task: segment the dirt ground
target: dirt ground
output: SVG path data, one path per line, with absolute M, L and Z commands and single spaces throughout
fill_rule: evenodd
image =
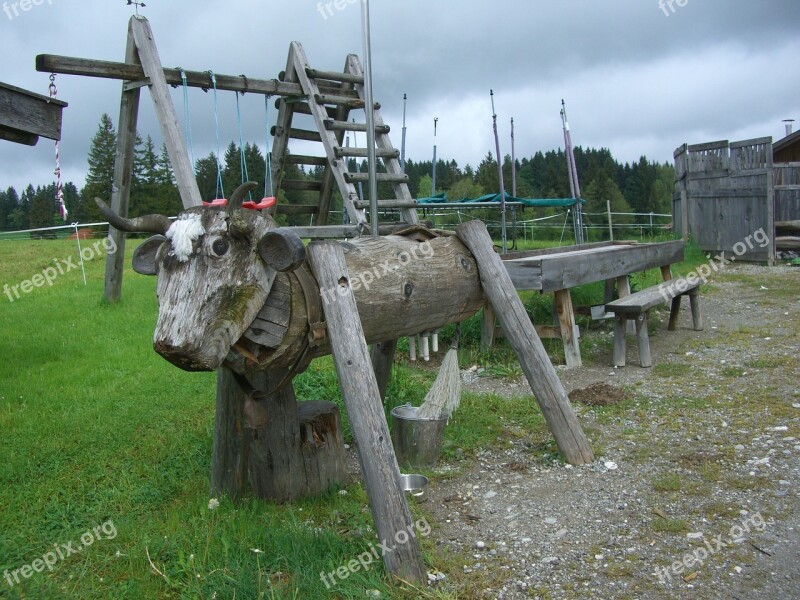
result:
M 800 268 L 739 265 L 720 273 L 702 292 L 705 331 L 693 332 L 688 306 L 684 306 L 678 332 L 666 332 L 667 309 L 651 316 L 653 369 L 639 368 L 635 341 L 628 342 L 628 367 L 611 368 L 611 343 L 595 343 L 593 352 L 585 352 L 585 366 L 576 369 L 556 368 L 598 457 L 592 465 L 573 467 L 542 451 L 543 442 L 509 423 L 508 435 L 489 450 L 479 452 L 477 460 L 443 465 L 432 479 L 424 510 L 433 515 L 433 535 L 458 565 L 432 585 L 448 589 L 448 582 L 468 583 L 472 591 L 459 597 L 516 599 L 527 598 L 800 598 L 800 391 L 797 384 L 800 373 Z M 479 377 L 464 387 L 534 402 L 525 381 Z M 611 322 L 594 324 L 583 334 L 582 347 L 592 347 L 591 340 L 611 340 Z

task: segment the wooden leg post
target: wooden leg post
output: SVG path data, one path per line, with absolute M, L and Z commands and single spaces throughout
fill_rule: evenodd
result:
M 613 356 L 613 365 L 619 367 L 624 367 L 626 363 L 626 325 L 627 319 L 621 315 L 617 315 L 615 319 L 615 330 Z
M 389 383 L 397 346 L 397 340 L 394 340 L 386 342 L 373 344 L 371 348 L 371 357 L 372 363 L 379 389 L 381 400 L 385 400 L 387 388 Z
M 699 289 L 696 288 L 689 293 L 690 303 L 694 330 L 698 331 L 702 331 L 704 328 L 702 317 L 700 310 L 699 295 Z
M 617 278 L 617 294 L 620 299 L 631 295 L 629 276 L 625 275 Z M 635 324 L 633 320 L 628 320 L 626 333 L 632 335 L 636 334 Z
M 528 315 L 500 258 L 494 251 L 492 241 L 484 224 L 480 221 L 472 221 L 456 226 L 456 234 L 472 253 L 477 262 L 484 293 L 496 312 L 507 338 L 514 349 L 543 414 L 565 460 L 571 464 L 587 464 L 594 460 L 593 452 L 572 408 L 571 404 Z
M 571 368 L 583 366 L 580 352 L 578 332 L 575 320 L 573 306 L 571 299 L 571 295 L 569 290 L 560 290 L 555 292 L 556 309 L 559 319 L 559 323 L 567 367 Z
M 496 325 L 496 317 L 493 309 L 488 302 L 484 306 L 482 313 L 482 325 L 480 346 L 480 350 L 483 351 L 487 350 L 493 347 L 495 341 Z
M 678 295 L 672 299 L 670 311 L 670 315 L 668 327 L 668 331 L 672 331 L 676 330 L 679 317 L 680 310 L 682 298 L 682 295 Z
M 225 495 L 234 500 L 239 499 L 244 495 L 247 483 L 247 433 L 244 420 L 244 407 L 246 395 L 236 381 L 233 372 L 223 367 L 217 371 L 217 385 L 210 488 L 211 498 Z
M 309 259 L 325 300 L 324 310 L 333 357 L 356 444 L 379 541 L 395 547 L 393 551 L 384 554 L 383 558 L 388 572 L 412 584 L 422 584 L 426 579 L 426 572 L 408 504 L 399 480 L 400 473 L 384 413 L 380 402 L 378 385 L 372 368 L 341 245 L 337 242 L 311 242 L 308 248 Z M 331 299 L 327 290 L 337 290 Z
M 638 341 L 640 361 L 641 367 L 652 367 L 652 362 L 649 339 L 648 324 L 648 311 L 647 311 L 637 316 L 636 321 L 636 326 Z

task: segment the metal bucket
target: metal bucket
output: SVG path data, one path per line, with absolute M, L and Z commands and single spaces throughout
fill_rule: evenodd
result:
M 398 462 L 401 467 L 433 467 L 439 459 L 447 419 L 421 419 L 417 416 L 418 409 L 410 405 L 403 405 L 393 409 L 391 413 L 393 420 L 393 429 L 392 438 Z

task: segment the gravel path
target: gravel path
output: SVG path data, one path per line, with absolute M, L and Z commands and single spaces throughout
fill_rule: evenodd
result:
M 556 368 L 568 392 L 600 383 L 611 384 L 622 401 L 618 406 L 574 405 L 599 457 L 591 466 L 575 467 L 542 456 L 540 440 L 512 435 L 494 448 L 481 450 L 473 464 L 444 465 L 441 470 L 464 469 L 459 477 L 433 479 L 424 511 L 433 515 L 435 536 L 461 567 L 436 584 L 446 591 L 457 581 L 463 598 L 754 598 L 800 599 L 800 394 L 797 384 L 800 368 L 799 268 L 737 265 L 716 276 L 701 299 L 706 331 L 691 331 L 688 305 L 682 312 L 679 332 L 666 332 L 667 311 L 661 312 L 651 339 L 655 368 L 640 369 L 634 343 L 629 343 L 627 368 L 610 369 L 610 324 L 593 324 L 581 345 L 599 347 L 580 369 Z M 466 388 L 513 397 L 529 395 L 525 382 L 479 378 Z M 592 388 L 588 397 L 603 400 L 603 388 Z

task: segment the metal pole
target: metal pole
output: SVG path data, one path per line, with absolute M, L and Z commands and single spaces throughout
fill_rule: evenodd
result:
M 406 136 L 407 129 L 406 126 L 406 116 L 407 94 L 404 93 L 403 102 L 403 120 L 402 135 L 401 150 L 400 165 L 403 172 L 405 173 L 405 164 Z
M 370 20 L 369 5 L 369 0 L 362 0 L 362 27 L 365 64 L 365 81 L 364 85 L 365 95 L 365 110 L 366 116 L 369 184 L 370 206 L 370 223 L 371 235 L 379 236 L 378 200 L 377 185 L 374 110 L 372 68 Z
M 515 147 L 514 124 L 514 119 L 512 116 L 511 121 L 511 144 L 512 176 L 512 195 L 515 199 L 517 196 L 516 166 L 515 155 Z
M 499 178 L 500 193 L 501 199 L 501 222 L 502 252 L 504 255 L 507 251 L 506 207 L 505 202 L 504 180 L 502 165 L 502 159 L 500 152 L 499 137 L 497 127 L 497 116 L 495 111 L 493 90 L 490 90 L 490 94 L 493 116 L 493 128 L 495 140 Z
M 438 117 L 434 119 L 434 138 L 433 151 L 432 174 L 432 184 L 431 197 L 435 196 L 436 192 L 436 182 L 437 160 L 437 146 L 436 142 L 437 138 L 437 133 Z
M 561 113 L 564 130 L 565 142 L 565 150 L 567 157 L 570 181 L 570 188 L 574 198 L 577 200 L 573 217 L 574 218 L 575 234 L 576 243 L 583 244 L 582 206 L 581 205 L 581 193 L 569 127 L 564 100 L 562 98 L 562 106 Z

